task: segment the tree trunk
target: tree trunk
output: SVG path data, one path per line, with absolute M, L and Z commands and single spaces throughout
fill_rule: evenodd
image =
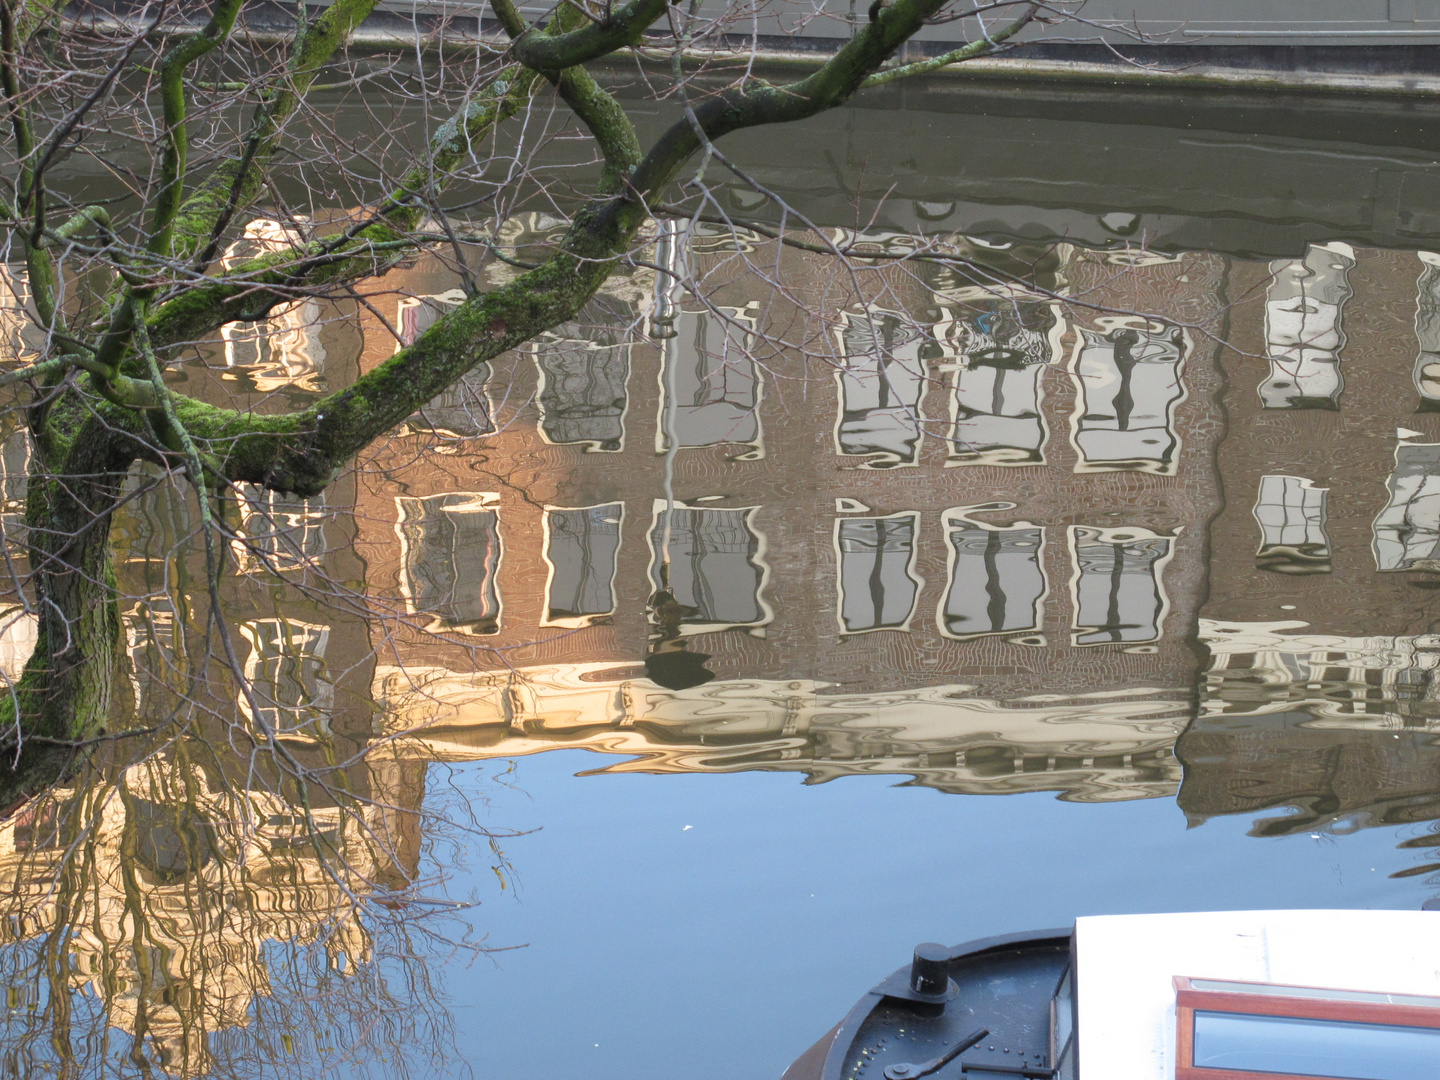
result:
M 109 541 L 113 513 L 120 499 L 126 473 L 134 456 L 127 438 L 83 424 L 64 458 L 64 469 L 51 469 L 44 446 L 37 447 L 29 482 L 26 511 L 27 543 L 39 620 L 38 641 L 6 712 L 18 701 L 24 735 L 79 740 L 106 730 L 117 707 L 128 701 L 125 643 Z

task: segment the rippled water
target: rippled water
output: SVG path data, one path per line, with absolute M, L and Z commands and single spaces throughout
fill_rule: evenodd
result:
M 706 300 L 660 287 L 645 267 L 615 277 L 583 318 L 480 370 L 371 451 L 320 501 L 253 493 L 225 587 L 256 698 L 211 701 L 216 726 L 138 766 L 104 763 L 4 825 L 0 862 L 13 898 L 2 956 L 10 993 L 4 1067 L 14 1076 L 63 1071 L 69 1042 L 75 1074 L 412 1075 L 729 1078 L 775 1076 L 915 943 L 1066 923 L 1078 914 L 1241 907 L 1417 907 L 1440 887 L 1440 611 L 1440 276 L 1438 133 L 1430 112 L 1395 102 L 1351 108 L 1229 97 L 1185 101 L 926 86 L 739 146 L 827 239 L 866 255 L 851 268 L 745 231 L 660 228 L 652 260 L 702 277 Z M 268 410 L 310 399 L 380 362 L 459 299 L 457 276 L 437 257 L 370 284 L 365 305 L 298 304 L 272 321 L 229 329 L 182 371 L 187 391 Z M 200 575 L 193 519 L 177 489 L 160 482 L 118 527 L 141 714 L 162 715 L 196 671 L 184 612 L 160 597 Z M 304 762 L 345 763 L 345 791 L 298 792 L 219 732 L 233 710 L 262 710 Z M 536 210 L 510 220 L 507 241 L 537 252 L 563 223 Z M 735 190 L 730 210 L 778 221 L 775 205 Z M 13 510 L 26 449 L 14 437 L 4 445 Z M 970 257 L 970 271 L 913 256 L 930 249 Z M 392 918 L 353 907 L 378 886 Z M 4 644 L 12 667 L 27 650 L 22 623 Z

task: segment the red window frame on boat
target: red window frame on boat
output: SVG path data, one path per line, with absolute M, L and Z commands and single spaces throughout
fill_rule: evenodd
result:
M 1252 983 L 1228 980 L 1175 977 L 1176 1003 L 1176 1080 L 1330 1080 L 1313 1074 L 1242 1071 L 1195 1066 L 1194 1061 L 1194 1015 L 1196 1011 L 1375 1024 L 1435 1029 L 1440 1027 L 1440 1007 L 1386 1002 L 1303 996 L 1303 991 L 1331 992 L 1339 988 L 1292 987 L 1302 993 L 1293 997 L 1273 993 L 1274 984 Z M 1267 993 L 1197 989 L 1192 983 L 1197 981 L 1268 987 Z

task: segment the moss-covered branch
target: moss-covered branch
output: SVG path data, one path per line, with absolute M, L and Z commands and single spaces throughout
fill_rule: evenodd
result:
M 212 16 L 200 33 L 181 40 L 167 52 L 160 69 L 160 86 L 165 124 L 165 145 L 161 165 L 161 186 L 154 199 L 154 215 L 149 246 L 152 253 L 163 257 L 170 255 L 173 223 L 181 207 L 188 157 L 187 107 L 184 77 L 189 66 L 219 46 L 231 33 L 244 0 L 217 0 Z
M 986 37 L 940 55 L 922 60 L 885 69 L 870 76 L 862 84 L 862 88 L 872 88 L 902 79 L 924 74 L 993 53 L 1027 26 L 1034 21 L 1039 11 L 1042 0 L 1035 0 L 1022 15 L 1006 26 Z
M 514 39 L 511 48 L 513 55 L 528 68 L 545 72 L 556 72 L 606 55 L 639 42 L 645 31 L 663 15 L 671 0 L 634 0 L 612 11 L 603 19 L 558 35 L 527 27 L 510 0 L 492 0 L 492 8 L 501 24 Z
M 309 24 L 296 44 L 285 84 L 273 91 L 259 104 L 241 153 L 212 172 L 182 204 L 173 221 L 172 247 L 176 255 L 190 257 L 210 248 L 212 239 L 222 230 L 231 213 L 253 200 L 260 190 L 267 169 L 282 132 L 322 68 L 346 42 L 352 32 L 371 12 L 379 0 L 337 0 Z

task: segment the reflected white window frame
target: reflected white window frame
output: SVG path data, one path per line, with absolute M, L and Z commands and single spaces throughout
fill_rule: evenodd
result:
M 314 299 L 302 298 L 273 309 L 265 319 L 248 322 L 229 322 L 220 327 L 226 368 L 245 370 L 261 394 L 292 387 L 311 393 L 321 393 L 326 354 L 320 335 L 320 306 Z M 271 218 L 255 218 L 246 225 L 241 237 L 227 247 L 219 262 L 225 272 L 253 257 L 245 249 L 256 246 L 259 254 L 275 253 L 296 249 L 305 242 L 298 228 Z M 246 347 L 255 349 L 255 362 L 240 359 L 239 350 Z
M 456 382 L 420 407 L 402 424 L 401 433 L 431 435 L 444 439 L 457 439 L 482 438 L 492 434 L 499 428 L 496 422 L 496 403 L 490 392 L 490 377 L 485 378 L 478 390 L 466 381 L 477 368 L 484 367 L 493 372 L 493 367 L 486 360 L 470 370 Z M 416 418 L 423 418 L 425 410 L 434 406 L 444 395 L 451 394 L 478 394 L 489 430 L 471 436 L 426 422 L 423 426 L 415 424 Z M 453 288 L 441 293 L 404 295 L 398 298 L 396 308 L 395 327 L 401 336 L 394 343 L 393 353 L 397 354 L 416 340 L 432 326 L 433 322 L 419 330 L 407 341 L 406 324 L 410 313 L 426 307 L 455 309 L 468 298 L 462 289 Z M 437 312 L 437 320 L 448 312 L 442 311 Z
M 1317 487 L 1310 479 L 1289 474 L 1266 474 L 1261 476 L 1251 514 L 1262 532 L 1256 551 L 1257 559 L 1293 550 L 1297 557 L 1319 561 L 1329 561 L 1331 547 L 1326 527 L 1328 523 L 1328 488 Z
M 23 515 L 28 487 L 28 473 L 33 457 L 33 448 L 27 427 L 22 424 L 10 432 L 0 444 L 0 469 L 4 469 L 0 481 L 0 513 L 8 516 Z
M 31 301 L 28 283 L 28 270 L 23 263 L 0 262 L 0 340 L 5 343 L 7 359 L 17 361 L 22 365 L 34 362 L 41 355 L 28 339 L 36 336 L 36 325 L 30 317 Z
M 1153 475 L 1173 476 L 1177 473 L 1184 442 L 1175 422 L 1179 407 L 1189 398 L 1185 375 L 1194 342 L 1186 329 L 1161 320 L 1134 316 L 1098 317 L 1094 329 L 1077 326 L 1068 367 L 1076 398 L 1069 424 L 1071 445 L 1076 455 L 1074 473 L 1142 472 Z M 1089 431 L 1115 431 L 1118 435 L 1119 429 L 1085 426 L 1091 403 L 1087 379 L 1094 379 L 1087 369 L 1097 361 L 1095 355 L 1109 351 L 1112 371 L 1116 379 L 1121 374 L 1112 360 L 1116 343 L 1110 338 L 1127 329 L 1141 335 L 1140 348 L 1176 349 L 1179 355 L 1173 363 L 1163 362 L 1172 370 L 1176 392 L 1166 399 L 1162 429 L 1171 441 L 1167 458 L 1126 457 L 1090 459 L 1080 438 Z M 1169 334 L 1171 342 L 1161 342 Z M 1136 367 L 1148 362 L 1141 360 Z
M 500 586 L 500 577 L 504 567 L 505 545 L 502 525 L 499 493 L 458 491 L 424 496 L 395 496 L 397 515 L 395 528 L 399 541 L 399 587 L 408 614 L 432 619 L 425 629 L 432 632 L 462 633 L 472 636 L 493 636 L 501 632 L 504 624 L 504 596 Z M 432 610 L 420 608 L 415 598 L 414 582 L 411 576 L 409 543 L 404 530 L 405 524 L 412 519 L 407 513 L 407 504 L 422 504 L 452 498 L 468 500 L 454 505 L 440 505 L 439 510 L 470 510 L 494 513 L 496 549 L 490 576 L 496 601 L 494 629 L 489 631 L 477 629 L 473 623 L 453 623 Z
M 238 628 L 250 647 L 242 668 L 251 694 L 240 692 L 237 699 L 240 709 L 248 718 L 285 739 L 313 742 L 317 735 L 328 734 L 334 706 L 334 683 L 328 676 L 326 657 L 331 627 L 283 617 L 246 620 Z M 264 685 L 279 687 L 280 665 L 293 662 L 302 674 L 296 681 L 305 691 L 304 664 L 315 664 L 315 691 L 310 701 L 293 705 L 262 696 Z M 268 639 L 261 635 L 261 627 L 274 628 L 276 632 Z M 272 641 L 280 643 L 281 649 L 271 652 L 266 648 Z M 256 717 L 252 711 L 252 694 L 262 716 Z M 277 666 L 273 674 L 264 670 L 272 662 Z M 282 723 L 287 717 L 294 722 Z
M 543 535 L 542 556 L 547 568 L 542 607 L 543 614 L 539 625 L 567 628 L 583 628 L 594 624 L 599 620 L 612 618 L 618 607 L 617 584 L 620 552 L 624 537 L 625 505 L 623 500 L 575 507 L 570 507 L 546 504 L 543 508 L 542 519 Z M 557 569 L 551 558 L 552 528 L 550 515 L 554 512 L 571 512 L 606 509 L 615 508 L 617 517 L 616 527 L 617 539 L 616 548 L 608 582 L 611 604 L 607 610 L 573 617 L 552 618 L 550 600 Z
M 1440 443 L 1422 443 L 1400 442 L 1394 452 L 1394 466 L 1386 480 L 1387 502 L 1372 523 L 1372 550 L 1378 572 L 1440 571 Z M 1423 531 L 1429 546 L 1429 554 L 1411 558 L 1409 554 L 1418 528 L 1410 513 L 1422 501 L 1435 509 L 1429 528 Z M 1405 458 L 1428 467 L 1423 472 L 1405 465 Z
M 681 623 L 678 628 L 681 637 L 737 629 L 758 633 L 774 619 L 774 611 L 766 598 L 771 580 L 772 571 L 768 559 L 768 539 L 764 531 L 757 527 L 755 519 L 762 507 L 758 505 L 739 507 L 710 505 L 696 500 L 674 500 L 673 508 L 699 512 L 716 511 L 741 514 L 744 525 L 757 542 L 752 562 L 760 572 L 755 598 L 760 617 L 746 622 L 701 622 Z M 660 580 L 660 561 L 657 557 L 657 540 L 662 534 L 662 520 L 668 505 L 665 499 L 654 499 L 652 503 L 652 516 L 646 539 L 649 555 L 646 581 L 654 588 Z
M 629 380 L 633 370 L 634 341 L 625 341 L 613 344 L 604 344 L 591 340 L 561 336 L 549 331 L 535 338 L 528 346 L 537 374 L 536 405 L 540 415 L 537 431 L 545 444 L 561 446 L 575 445 L 582 446 L 585 453 L 618 453 L 624 450 L 628 435 L 628 421 L 631 404 L 629 392 Z M 624 373 L 621 383 L 625 388 L 625 403 L 616 418 L 620 436 L 613 447 L 603 445 L 596 439 L 557 440 L 547 429 L 546 421 L 547 413 L 544 403 L 550 379 L 542 362 L 542 353 L 546 348 L 556 346 L 599 352 L 610 352 L 622 358 Z
M 1417 256 L 1424 267 L 1417 279 L 1416 313 L 1414 321 L 1418 350 L 1413 375 L 1413 382 L 1420 399 L 1420 412 L 1440 412 L 1440 252 L 1416 251 Z
M 1270 372 L 1256 389 L 1265 409 L 1320 408 L 1338 411 L 1344 388 L 1341 354 L 1347 341 L 1343 326 L 1345 305 L 1354 294 L 1347 277 L 1356 264 L 1354 248 L 1343 242 L 1310 245 L 1303 259 L 1274 260 L 1268 265 L 1271 278 L 1265 300 L 1264 333 Z M 1284 393 L 1290 389 L 1314 392 Z
M 267 572 L 280 573 L 317 566 L 328 550 L 324 527 L 337 516 L 326 503 L 324 494 L 296 499 L 275 491 L 249 484 L 240 486 L 240 524 L 232 544 L 238 571 L 250 576 Z
M 943 637 L 960 641 L 991 637 L 1001 637 L 1019 644 L 1042 645 L 1046 602 L 1050 594 L 1050 578 L 1045 566 L 1045 555 L 1050 541 L 1047 527 L 1018 522 L 1008 526 L 999 526 L 976 520 L 969 515 L 982 511 L 1013 508 L 1013 504 L 989 504 L 980 506 L 964 506 L 945 509 L 941 515 L 941 526 L 946 547 L 947 570 L 943 593 L 936 607 L 936 622 L 938 631 Z M 1034 601 L 1032 622 L 1029 627 L 981 631 L 973 633 L 956 633 L 948 627 L 946 618 L 949 599 L 955 584 L 958 555 L 952 531 L 957 528 L 977 529 L 990 533 L 1002 534 L 1017 531 L 1038 531 L 1040 538 L 1034 555 L 1042 587 Z
M 835 557 L 836 607 L 836 619 L 840 634 L 845 637 L 881 632 L 912 632 L 911 624 L 915 617 L 926 582 L 917 568 L 921 531 L 921 511 L 899 511 L 886 515 L 862 514 L 848 514 L 835 518 L 832 533 L 832 547 Z M 914 586 L 911 604 L 903 619 L 898 622 L 856 629 L 848 629 L 844 616 L 846 596 L 844 584 L 844 572 L 845 553 L 841 545 L 842 528 L 846 522 L 865 521 L 896 521 L 907 520 L 912 523 L 912 542 L 904 573 Z
M 1072 571 L 1069 587 L 1072 608 L 1071 643 L 1075 648 L 1118 647 L 1123 651 L 1154 652 L 1153 643 L 1163 640 L 1165 623 L 1172 607 L 1164 581 L 1164 572 L 1174 556 L 1176 543 L 1183 531 L 1180 527 L 1170 534 L 1163 534 L 1139 526 L 1119 526 L 1109 527 L 1072 525 L 1067 529 Z M 1155 632 L 1152 636 L 1131 640 L 1081 641 L 1082 637 L 1102 632 L 1105 624 L 1081 624 L 1082 609 L 1081 583 L 1085 573 L 1080 557 L 1081 533 L 1090 534 L 1093 542 L 1112 546 L 1134 542 L 1165 541 L 1165 552 L 1150 564 L 1150 575 L 1158 602 L 1153 621 Z
M 1047 465 L 1046 449 L 1052 432 L 1045 411 L 1045 370 L 1061 366 L 1064 358 L 1064 338 L 1070 329 L 1061 303 L 1013 288 L 999 295 L 981 290 L 956 290 L 937 298 L 942 316 L 933 328 L 934 339 L 945 354 L 941 363 L 930 368 L 933 373 L 947 372 L 946 392 L 949 414 L 946 468 L 986 465 L 1005 467 L 1027 467 Z M 995 447 L 984 450 L 960 450 L 959 428 L 962 421 L 962 378 L 965 372 L 974 368 L 960 339 L 969 320 L 960 318 L 957 311 L 962 298 L 977 301 L 1040 304 L 1049 306 L 1053 322 L 1045 335 L 1048 356 L 1046 360 L 1029 365 L 1034 381 L 1035 421 L 1038 437 L 1033 456 L 1008 447 Z M 1002 413 L 985 415 L 1007 418 Z
M 840 312 L 833 330 L 837 351 L 837 361 L 833 375 L 836 387 L 836 408 L 833 429 L 833 444 L 838 457 L 852 461 L 848 468 L 882 471 L 919 466 L 925 441 L 925 401 L 934 379 L 921 353 L 927 337 L 920 322 L 906 313 L 873 305 L 857 305 L 854 310 Z M 868 378 L 884 381 L 894 390 L 894 383 L 889 379 L 888 369 L 892 367 L 907 368 L 907 361 L 919 386 L 919 397 L 913 406 L 901 401 L 897 391 L 898 411 L 913 411 L 915 434 L 912 452 L 907 457 L 882 449 L 861 451 L 847 450 L 844 428 L 847 410 L 846 379 L 858 382 Z M 847 331 L 858 322 L 873 326 L 876 318 L 891 318 L 914 329 L 915 335 L 901 347 L 911 355 L 902 357 L 897 349 L 884 356 L 867 353 L 852 353 L 846 339 Z M 874 373 L 852 369 L 851 359 L 863 360 Z
M 727 354 L 731 344 L 736 343 L 751 369 L 754 402 L 748 411 L 754 421 L 755 433 L 753 439 L 725 439 L 699 444 L 680 443 L 678 450 L 700 449 L 707 446 L 749 447 L 739 453 L 727 455 L 727 460 L 740 461 L 762 460 L 765 456 L 764 422 L 762 411 L 765 389 L 764 370 L 752 353 L 758 336 L 759 301 L 752 301 L 743 306 L 709 305 L 698 307 L 676 304 L 674 309 L 673 334 L 662 339 L 662 354 L 656 378 L 659 390 L 655 450 L 658 455 L 667 452 L 667 425 L 670 365 L 677 362 L 676 345 L 685 332 L 682 326 L 688 318 L 714 320 L 718 325 Z M 721 366 L 726 366 L 722 355 Z

